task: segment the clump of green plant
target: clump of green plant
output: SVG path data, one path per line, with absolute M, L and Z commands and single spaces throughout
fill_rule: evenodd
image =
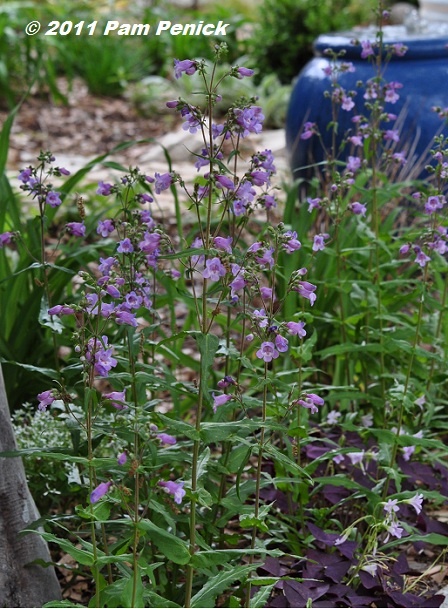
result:
M 274 72 L 282 84 L 289 84 L 313 55 L 312 44 L 319 34 L 340 30 L 347 30 L 355 26 L 371 22 L 373 18 L 372 3 L 355 0 L 348 2 L 344 0 L 264 0 L 259 9 L 259 17 L 255 26 L 251 41 L 253 45 L 250 54 L 252 65 L 257 66 L 259 80 L 266 75 Z
M 63 460 L 50 461 L 45 458 L 34 456 L 40 450 L 59 450 L 65 453 L 72 449 L 72 438 L 67 420 L 62 411 L 61 416 L 56 414 L 60 409 L 56 403 L 54 412 L 46 413 L 36 410 L 34 404 L 25 403 L 22 407 L 15 410 L 12 414 L 12 420 L 18 447 L 21 451 L 31 495 L 35 498 L 39 510 L 47 512 L 56 509 L 67 509 L 67 504 L 76 501 L 83 484 L 76 464 Z
M 237 65 L 221 75 L 216 69 L 224 49 L 218 47 L 214 63 L 194 59 L 174 60 L 174 78 L 202 77 L 192 100 L 171 99 L 167 106 L 180 115 L 185 132 L 202 135 L 204 145 L 195 158 L 196 178 L 189 183 L 169 165 L 165 173 L 112 165 L 120 174 L 113 182 L 100 181 L 96 192 L 104 201 L 105 217 L 92 223 L 88 206 L 80 200 L 77 217 L 64 230 L 79 244 L 76 289 L 70 286 L 55 301 L 45 242 L 45 226 L 65 203 L 52 178 L 67 176 L 50 152 L 40 154 L 37 165 L 20 170 L 21 187 L 37 205 L 41 256 L 34 264 L 45 294 L 50 294 L 40 319 L 54 336 L 55 368 L 43 368 L 37 409 L 51 412 L 60 401 L 69 420 L 76 425 L 78 440 L 69 453 L 40 448 L 34 455 L 78 464 L 85 487 L 83 497 L 70 517 L 48 519 L 48 529 L 40 534 L 70 554 L 91 582 L 91 606 L 162 606 L 303 607 L 315 601 L 345 606 L 401 606 L 443 602 L 430 591 L 419 596 L 403 548 L 423 542 L 433 545 L 437 562 L 444 558 L 448 527 L 432 518 L 427 506 L 442 505 L 448 482 L 447 449 L 440 432 L 446 417 L 447 262 L 446 198 L 448 138 L 439 137 L 431 154 L 435 184 L 417 183 L 412 198 L 420 203 L 420 221 L 401 231 L 383 207 L 407 185 L 388 183 L 381 168 L 406 161 L 386 145 L 397 133 L 388 128 L 399 86 L 385 82 L 379 66 L 383 51 L 381 28 L 375 41 L 362 41 L 363 54 L 374 62 L 374 77 L 366 83 L 366 113 L 351 136 L 355 153 L 344 165 L 329 157 L 321 192 L 300 204 L 290 195 L 283 209 L 274 185 L 275 160 L 269 148 L 246 154 L 241 140 L 261 131 L 265 114 L 254 99 L 237 99 L 222 118 L 215 120 L 215 109 L 227 80 L 253 77 L 253 69 Z M 338 83 L 339 70 L 335 62 L 328 66 L 334 114 L 351 111 L 352 93 Z M 24 247 L 17 230 L 0 233 L 1 250 Z M 165 223 L 157 199 L 172 195 L 174 223 Z M 99 260 L 83 264 L 84 238 L 94 243 Z M 318 137 L 317 125 L 305 123 L 301 139 Z M 404 53 L 403 45 L 391 45 L 390 53 Z

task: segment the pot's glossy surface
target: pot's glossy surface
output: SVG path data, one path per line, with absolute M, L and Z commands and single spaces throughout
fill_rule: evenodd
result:
M 384 42 L 388 44 L 403 43 L 409 48 L 403 57 L 394 55 L 387 66 L 384 77 L 387 82 L 395 81 L 404 84 L 398 91 L 400 97 L 396 103 L 386 103 L 385 110 L 399 116 L 395 127 L 400 129 L 400 148 L 404 148 L 409 163 L 416 163 L 431 146 L 434 136 L 442 130 L 444 121 L 431 109 L 436 106 L 448 107 L 448 30 L 446 24 L 432 26 L 427 32 L 409 34 L 403 26 L 386 26 L 384 30 Z M 339 111 L 337 146 L 349 129 L 354 135 L 353 115 L 359 113 L 366 114 L 363 96 L 366 87 L 358 88 L 357 81 L 366 81 L 375 76 L 374 69 L 368 59 L 361 59 L 361 48 L 352 44 L 352 39 L 375 41 L 375 30 L 366 28 L 350 32 L 322 35 L 315 42 L 315 58 L 308 63 L 299 75 L 291 96 L 286 129 L 287 146 L 291 157 L 291 166 L 296 176 L 309 176 L 314 172 L 302 168 L 324 159 L 322 148 L 316 136 L 306 140 L 300 139 L 304 123 L 308 121 L 316 123 L 327 147 L 331 146 L 331 136 L 327 126 L 331 118 L 331 100 L 323 94 L 331 89 L 330 79 L 323 71 L 330 66 L 330 61 L 324 55 L 325 49 L 330 48 L 337 52 L 344 50 L 346 55 L 339 61 L 352 62 L 356 71 L 339 74 L 338 81 L 344 89 L 358 91 L 354 98 L 355 106 L 350 112 Z M 351 154 L 347 146 L 343 155 Z

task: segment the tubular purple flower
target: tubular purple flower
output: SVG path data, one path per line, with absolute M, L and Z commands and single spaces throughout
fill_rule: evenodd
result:
M 75 311 L 73 308 L 63 305 L 55 305 L 55 306 L 48 309 L 48 314 L 51 315 L 70 315 L 75 313 Z
M 295 292 L 296 291 L 305 298 L 309 300 L 312 307 L 316 299 L 316 293 L 315 295 L 316 286 L 306 281 L 299 281 L 297 287 L 294 287 Z
M 175 78 L 178 79 L 182 76 L 183 72 L 188 75 L 191 75 L 195 73 L 197 69 L 197 64 L 195 61 L 186 59 L 187 60 L 182 60 L 174 59 L 174 64 Z
M 110 482 L 104 483 L 104 482 L 99 484 L 92 492 L 90 496 L 90 503 L 95 503 L 101 499 L 108 491 L 111 485 L 112 485 L 112 481 L 108 481 Z
M 409 499 L 404 502 L 407 503 L 411 505 L 415 510 L 418 516 L 421 513 L 422 509 L 422 505 L 424 497 L 423 494 L 419 494 L 417 493 L 416 495 Z
M 218 408 L 219 407 L 225 404 L 232 399 L 232 396 L 227 394 L 216 395 L 213 391 L 212 396 L 214 401 L 213 404 L 213 412 L 216 413 Z
M 181 504 L 182 500 L 186 493 L 186 492 L 183 488 L 184 482 L 182 481 L 178 483 L 171 481 L 158 481 L 158 485 L 163 487 L 167 493 L 171 494 L 174 498 L 175 504 Z
M 46 196 L 46 203 L 50 205 L 53 208 L 60 206 L 62 202 L 60 198 L 60 193 L 54 191 L 50 191 Z
M 231 254 L 232 252 L 231 244 L 232 244 L 233 239 L 234 238 L 230 237 L 225 238 L 223 237 L 218 236 L 213 239 L 214 246 L 218 249 L 225 251 Z
M 284 352 L 288 351 L 289 344 L 287 339 L 282 336 L 278 333 L 275 338 L 275 345 L 278 351 L 280 352 Z
M 127 456 L 126 452 L 123 452 L 118 456 L 117 461 L 118 465 L 124 465 L 127 461 Z
M 388 499 L 388 501 L 384 504 L 383 508 L 384 512 L 390 516 L 394 513 L 398 512 L 400 508 L 399 508 L 397 499 Z
M 279 357 L 279 351 L 275 347 L 274 342 L 266 341 L 261 344 L 260 349 L 256 352 L 256 356 L 261 359 L 268 363 L 275 359 Z
M 11 243 L 14 236 L 14 232 L 8 231 L 1 234 L 0 235 L 0 248 Z
M 170 173 L 167 172 L 163 174 L 155 173 L 155 181 L 154 186 L 156 194 L 161 194 L 161 192 L 167 189 L 171 186 L 172 182 L 172 177 Z
M 111 400 L 111 405 L 119 410 L 127 409 L 129 407 L 125 403 L 125 390 L 121 391 L 113 391 L 102 395 L 103 399 Z
M 110 219 L 106 219 L 103 221 L 99 220 L 96 232 L 104 238 L 108 237 L 108 236 L 114 229 L 114 222 Z
M 164 433 L 160 433 L 156 435 L 158 436 L 157 437 L 163 445 L 175 445 L 177 442 L 176 438 L 168 434 Z
M 66 228 L 68 232 L 74 236 L 80 237 L 84 237 L 86 232 L 86 228 L 84 224 L 84 222 L 70 222 L 66 224 Z
M 118 325 L 129 325 L 135 327 L 138 325 L 137 320 L 135 314 L 124 310 L 115 311 L 115 320 Z
M 111 190 L 113 186 L 112 184 L 106 183 L 99 181 L 98 186 L 96 193 L 103 196 L 107 196 L 111 194 Z
M 233 181 L 231 179 L 224 175 L 217 174 L 216 176 L 215 174 L 215 183 L 218 188 L 224 188 L 228 190 L 234 190 L 235 186 Z
M 39 400 L 38 408 L 41 412 L 45 412 L 47 407 L 52 404 L 55 400 L 54 394 L 54 390 L 47 390 L 37 395 L 37 399 Z
M 254 70 L 247 68 L 243 67 L 239 67 L 237 70 L 238 74 L 242 77 L 241 78 L 245 77 L 249 77 L 253 76 L 254 72 Z
M 206 267 L 202 273 L 203 277 L 212 281 L 217 281 L 227 273 L 226 269 L 223 265 L 218 257 L 211 258 L 206 261 Z
M 129 238 L 125 238 L 118 243 L 117 250 L 118 253 L 131 253 L 135 250 L 130 239 Z
M 356 215 L 360 215 L 364 217 L 365 217 L 367 209 L 365 205 L 358 202 L 353 202 L 346 207 Z
M 304 331 L 305 323 L 306 322 L 291 322 L 293 321 L 285 323 L 287 328 L 288 328 L 288 333 L 292 335 L 297 335 L 302 338 L 304 338 L 307 334 L 305 330 Z

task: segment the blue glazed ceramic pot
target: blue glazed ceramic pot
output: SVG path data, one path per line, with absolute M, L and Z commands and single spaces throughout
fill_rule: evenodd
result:
M 448 32 L 444 26 L 433 25 L 427 32 L 419 34 L 409 34 L 403 26 L 385 26 L 384 39 L 385 44 L 404 43 L 409 49 L 403 57 L 394 55 L 383 74 L 386 81 L 397 81 L 403 84 L 403 88 L 397 90 L 401 98 L 394 104 L 386 103 L 385 110 L 399 116 L 395 126 L 400 130 L 399 150 L 404 148 L 407 156 L 407 167 L 415 166 L 420 160 L 422 169 L 416 172 L 421 175 L 425 163 L 423 155 L 430 149 L 435 135 L 441 132 L 444 123 L 432 109 L 436 105 L 446 109 L 448 105 Z M 325 49 L 330 48 L 336 52 L 344 50 L 345 54 L 340 62 L 353 62 L 355 73 L 346 72 L 339 75 L 338 81 L 345 90 L 356 90 L 355 107 L 349 112 L 339 111 L 337 147 L 349 129 L 354 134 L 353 114 L 366 113 L 363 96 L 366 87 L 356 88 L 357 81 L 366 81 L 375 76 L 374 68 L 367 59 L 361 59 L 361 48 L 350 43 L 354 39 L 375 41 L 375 30 L 371 27 L 348 32 L 322 35 L 316 41 L 314 47 L 316 57 L 308 63 L 299 75 L 291 96 L 287 119 L 286 131 L 287 147 L 290 154 L 291 167 L 295 177 L 311 177 L 316 169 L 303 169 L 309 165 L 323 160 L 323 150 L 316 136 L 303 140 L 299 139 L 306 121 L 316 122 L 327 147 L 331 147 L 331 135 L 327 127 L 331 117 L 331 102 L 323 93 L 331 90 L 331 80 L 323 71 L 331 64 L 324 54 Z M 345 157 L 352 153 L 346 146 Z

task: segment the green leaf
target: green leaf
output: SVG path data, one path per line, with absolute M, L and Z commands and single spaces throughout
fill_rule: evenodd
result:
M 267 602 L 271 592 L 277 582 L 271 584 L 260 587 L 262 588 L 250 599 L 250 607 L 259 608 L 266 607 Z
M 219 338 L 212 334 L 205 334 L 198 332 L 191 332 L 197 343 L 201 355 L 200 382 L 204 396 L 205 396 L 209 399 L 208 379 L 210 375 L 210 372 L 214 364 L 214 359 L 219 346 Z
M 430 544 L 435 545 L 440 545 L 448 548 L 448 537 L 440 534 L 435 533 L 431 533 L 427 535 L 421 534 L 414 534 L 404 537 L 400 539 L 395 539 L 382 546 L 381 549 L 382 550 L 392 547 L 396 545 L 401 545 L 404 543 L 419 541 Z
M 54 543 L 71 556 L 81 565 L 92 566 L 94 563 L 93 553 L 77 548 L 68 540 L 60 538 L 53 534 L 40 531 L 35 531 L 31 529 L 25 529 L 23 533 L 31 532 L 40 535 L 45 541 Z
M 124 587 L 121 595 L 121 599 L 123 603 L 123 607 L 127 607 L 131 608 L 136 607 L 145 607 L 143 596 L 143 592 L 144 590 L 141 575 L 140 567 L 137 564 L 137 570 L 128 580 Z
M 190 561 L 190 555 L 187 543 L 175 535 L 159 527 L 147 519 L 142 519 L 138 524 L 138 528 L 147 532 L 149 536 L 162 553 L 170 560 L 171 560 L 177 564 L 184 565 Z
M 80 604 L 74 603 L 68 600 L 63 600 L 59 601 L 52 601 L 44 604 L 43 607 L 46 608 L 69 608 L 73 607 L 80 608 L 80 607 L 85 609 L 85 606 Z
M 162 423 L 166 426 L 168 431 L 174 433 L 178 435 L 182 435 L 192 440 L 199 440 L 200 436 L 199 432 L 191 425 L 182 421 L 172 419 L 162 414 L 158 413 L 158 417 Z
M 217 596 L 226 590 L 230 584 L 237 580 L 242 581 L 253 571 L 262 566 L 262 563 L 256 563 L 249 565 L 237 566 L 221 572 L 208 580 L 204 586 L 191 600 L 191 607 L 211 607 L 215 606 L 215 600 Z

